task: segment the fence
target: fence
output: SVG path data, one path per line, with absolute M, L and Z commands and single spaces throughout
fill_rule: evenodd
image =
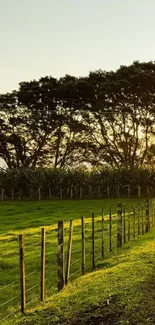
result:
M 10 200 L 19 200 L 17 201 L 24 200 L 42 200 L 61 199 L 59 200 L 68 199 L 91 199 L 114 198 L 129 197 L 144 198 L 146 197 L 151 198 L 155 196 L 155 188 L 149 185 L 145 186 L 139 186 L 141 185 L 136 186 L 128 185 L 116 185 L 104 187 L 105 186 L 92 186 L 87 184 L 84 186 L 75 185 L 60 187 L 60 186 L 53 188 L 49 187 L 31 188 L 25 191 L 19 188 L 12 188 L 6 189 L 2 188 L 0 189 L 1 193 L 0 195 L 1 201 Z
M 114 205 L 107 210 L 103 210 L 99 213 L 92 213 L 91 217 L 83 217 L 67 222 L 59 221 L 58 225 L 42 228 L 40 232 L 35 232 L 13 237 L 7 239 L 3 238 L 0 242 L 1 247 L 0 260 L 0 318 L 1 324 L 8 317 L 19 311 L 23 313 L 30 307 L 37 305 L 39 301 L 43 302 L 45 298 L 52 295 L 58 291 L 62 290 L 64 286 L 77 277 L 102 266 L 103 268 L 103 259 L 110 257 L 112 253 L 120 249 L 123 245 L 131 240 L 136 240 L 139 236 L 149 232 L 151 228 L 155 225 L 155 199 L 150 200 L 142 200 L 132 207 L 124 206 L 122 204 Z

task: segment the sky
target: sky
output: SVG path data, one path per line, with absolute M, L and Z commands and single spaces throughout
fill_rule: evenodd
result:
M 116 70 L 121 65 L 128 65 L 137 59 L 141 62 L 155 60 L 155 0 L 0 0 L 0 94 L 17 89 L 20 81 L 28 81 L 49 75 L 59 78 L 67 74 L 78 76 L 84 76 L 89 74 L 89 72 L 97 69 L 110 70 Z

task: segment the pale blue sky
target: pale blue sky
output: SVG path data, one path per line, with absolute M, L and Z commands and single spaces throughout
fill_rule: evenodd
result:
M 68 74 L 79 76 L 87 75 L 89 71 L 101 68 L 107 70 L 116 69 L 122 64 L 130 64 L 135 60 L 146 61 L 155 60 L 155 0 L 0 0 L 0 93 L 6 92 L 18 88 L 18 82 L 35 79 L 48 75 L 59 77 Z

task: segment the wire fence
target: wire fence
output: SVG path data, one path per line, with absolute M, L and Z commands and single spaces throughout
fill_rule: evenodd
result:
M 150 231 L 151 228 L 155 226 L 155 199 L 139 200 L 134 206 L 125 206 L 121 204 L 111 206 L 107 209 L 93 213 L 88 217 L 82 217 L 78 219 L 67 222 L 59 221 L 57 226 L 52 229 L 48 227 L 42 229 L 38 233 L 16 236 L 10 239 L 0 241 L 1 252 L 0 253 L 0 322 L 3 323 L 5 319 L 20 311 L 25 312 L 27 308 L 35 306 L 41 301 L 43 302 L 45 298 L 53 295 L 58 291 L 62 290 L 67 283 L 88 272 L 90 272 L 104 265 L 104 259 L 109 258 L 113 253 L 117 253 L 123 246 L 130 241 L 135 241 L 146 233 Z
M 71 184 L 69 187 L 67 183 L 65 186 L 39 187 L 32 187 L 28 189 L 23 190 L 23 189 L 17 187 L 13 188 L 9 187 L 9 188 L 0 188 L 0 200 L 3 201 L 10 200 L 14 201 L 31 200 L 52 200 L 59 199 L 57 200 L 70 199 L 91 199 L 114 198 L 127 198 L 125 197 L 131 198 L 135 197 L 136 198 L 153 198 L 155 195 L 155 187 L 152 185 L 140 185 L 136 186 L 131 184 L 124 184 L 126 185 L 120 183 L 115 185 L 93 185 L 93 186 L 86 183 L 82 185 L 78 184 L 77 185 Z

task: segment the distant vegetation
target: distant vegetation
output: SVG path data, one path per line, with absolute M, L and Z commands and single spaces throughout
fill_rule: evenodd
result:
M 154 196 L 155 190 L 155 185 L 154 181 L 155 177 L 155 171 L 150 169 L 136 168 L 134 170 L 118 169 L 104 169 L 106 168 L 92 170 L 74 169 L 75 170 L 70 169 L 66 170 L 62 169 L 38 168 L 34 169 L 30 168 L 17 169 L 0 170 L 0 193 L 1 197 L 15 199 L 31 198 L 35 199 L 42 198 L 48 198 L 75 199 L 84 198 L 89 199 L 93 198 L 116 197 L 149 197 Z
M 70 75 L 57 79 L 50 76 L 44 77 L 37 81 L 23 82 L 19 83 L 19 90 L 0 96 L 0 156 L 6 163 L 9 169 L 20 168 L 50 167 L 61 168 L 80 166 L 99 167 L 103 166 L 115 168 L 119 167 L 129 169 L 142 166 L 152 166 L 154 163 L 155 145 L 154 141 L 155 127 L 155 63 L 151 62 L 145 63 L 134 62 L 131 66 L 121 66 L 119 70 L 107 72 L 100 70 L 91 73 L 87 76 L 78 78 Z

